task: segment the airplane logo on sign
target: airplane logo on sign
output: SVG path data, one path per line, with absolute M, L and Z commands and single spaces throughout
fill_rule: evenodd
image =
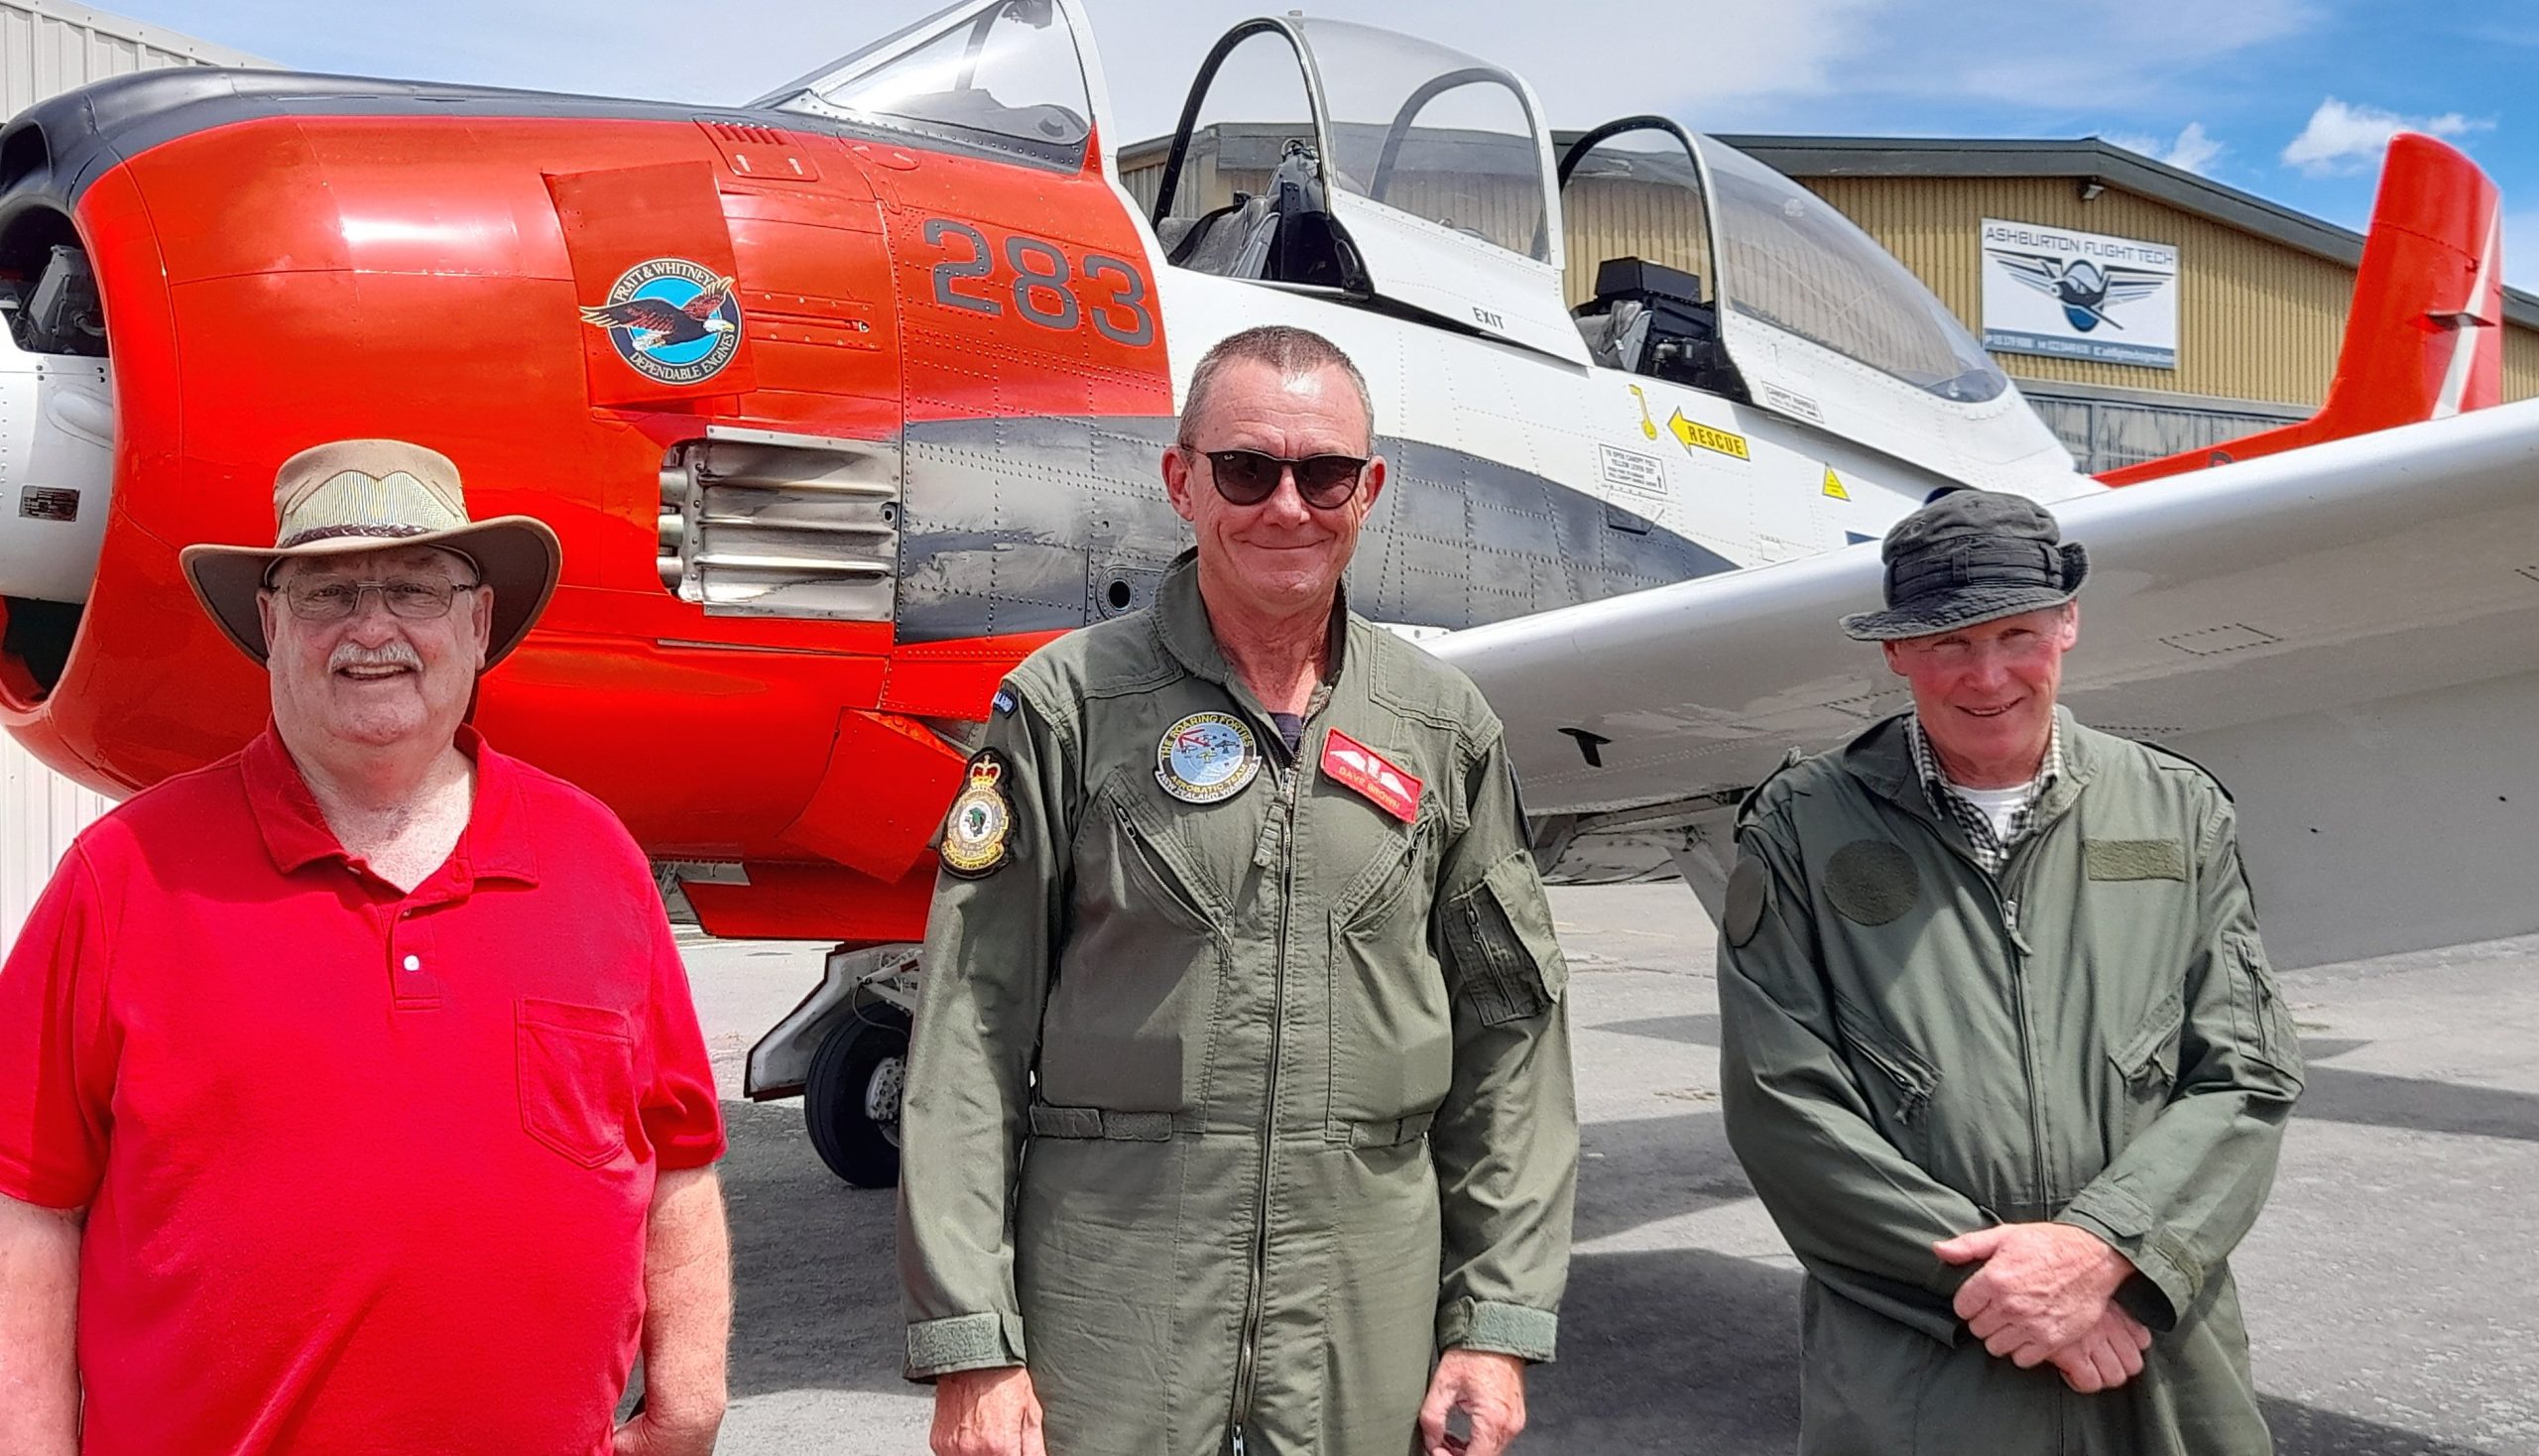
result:
M 2109 307 L 2147 297 L 2172 280 L 2170 274 L 2119 266 L 2102 266 L 2088 259 L 2066 260 L 2050 256 L 2005 252 L 1987 248 L 1987 254 L 2020 284 L 2053 297 L 2062 305 L 2065 316 L 2074 328 L 2087 333 L 2102 322 L 2120 330 L 2122 326 L 2108 314 Z

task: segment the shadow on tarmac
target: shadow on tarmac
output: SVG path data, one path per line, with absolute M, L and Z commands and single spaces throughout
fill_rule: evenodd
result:
M 1583 1255 L 1575 1259 L 1563 1322 L 1563 1359 L 1532 1378 L 1530 1432 L 1519 1449 L 1540 1456 L 1699 1450 L 1709 1456 L 1761 1456 L 1792 1451 L 1797 1434 L 1797 1274 L 1713 1252 L 1691 1250 Z M 730 1387 L 734 1397 L 796 1390 L 899 1391 L 902 1330 L 895 1263 L 895 1199 L 889 1192 L 848 1189 L 821 1167 L 801 1129 L 798 1103 L 725 1105 L 732 1150 L 722 1169 L 733 1229 L 737 1287 Z M 1750 1195 L 1713 1114 L 1590 1125 L 1586 1130 L 1577 1226 L 1581 1242 Z M 2487 1452 L 2271 1397 L 2264 1401 L 2282 1456 L 2492 1456 Z
M 2345 1069 L 2319 1064 L 2370 1043 L 2352 1039 L 2306 1038 L 2302 1044 L 2308 1066 L 2304 1093 L 2294 1112 L 2295 1118 L 2414 1131 L 2539 1142 L 2539 1096 L 2529 1093 Z M 1689 1015 L 1608 1023 L 1591 1030 L 1696 1045 L 1717 1046 L 1721 1033 L 1716 1015 Z

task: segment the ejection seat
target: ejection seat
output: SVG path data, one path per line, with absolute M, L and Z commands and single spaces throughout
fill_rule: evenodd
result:
M 1594 296 L 1572 313 L 1593 360 L 1603 366 L 1671 381 L 1705 391 L 1743 397 L 1743 385 L 1720 340 L 1716 305 L 1702 302 L 1701 280 L 1693 274 L 1635 257 L 1607 259 L 1599 265 Z
M 1229 278 L 1343 288 L 1362 287 L 1364 272 L 1329 213 L 1316 153 L 1304 140 L 1289 139 L 1265 193 L 1236 193 L 1233 201 L 1190 220 L 1167 217 L 1157 223 L 1157 234 L 1169 265 Z

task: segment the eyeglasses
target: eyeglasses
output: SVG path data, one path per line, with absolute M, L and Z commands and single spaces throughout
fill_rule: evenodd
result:
M 458 592 L 476 590 L 482 583 L 454 583 L 442 578 L 394 578 L 372 581 L 322 576 L 302 576 L 278 588 L 296 618 L 310 623 L 342 622 L 358 614 L 363 597 L 376 591 L 389 612 L 400 619 L 420 621 L 446 617 Z
M 1215 489 L 1230 504 L 1248 507 L 1263 503 L 1275 492 L 1284 473 L 1292 469 L 1299 497 L 1310 507 L 1325 511 L 1339 509 L 1356 494 L 1370 459 L 1329 453 L 1294 460 L 1248 449 L 1197 451 L 1209 460 Z

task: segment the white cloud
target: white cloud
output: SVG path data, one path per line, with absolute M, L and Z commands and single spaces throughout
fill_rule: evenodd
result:
M 2493 127 L 2492 121 L 2473 120 L 2456 111 L 2425 117 L 2411 117 L 2369 105 L 2352 105 L 2330 95 L 2314 111 L 2304 130 L 2286 146 L 2280 161 L 2314 177 L 2360 172 L 2376 164 L 2389 139 L 2399 131 L 2415 131 L 2445 138 Z
M 2157 44 L 2101 46 L 2075 33 L 2075 7 L 2035 4 L 2033 0 L 1900 0 L 1881 23 L 1874 90 L 1889 94 L 1982 101 L 2018 108 L 2056 109 L 2082 97 L 2098 110 L 2179 107 L 2210 96 L 2215 68 L 2251 66 L 2250 53 L 2317 29 L 2324 11 L 2314 0 L 2131 0 L 2122 9 L 2125 35 L 2158 38 Z
M 2192 173 L 2203 174 L 2228 148 L 2210 136 L 2200 122 L 2190 122 L 2182 130 L 2164 160 L 2170 165 Z
M 2202 175 L 2207 173 L 2212 163 L 2229 150 L 2227 146 L 2211 136 L 2201 122 L 2189 122 L 2171 143 L 2152 136 L 2123 133 L 2106 134 L 2102 139 L 2112 144 L 2182 170 Z

